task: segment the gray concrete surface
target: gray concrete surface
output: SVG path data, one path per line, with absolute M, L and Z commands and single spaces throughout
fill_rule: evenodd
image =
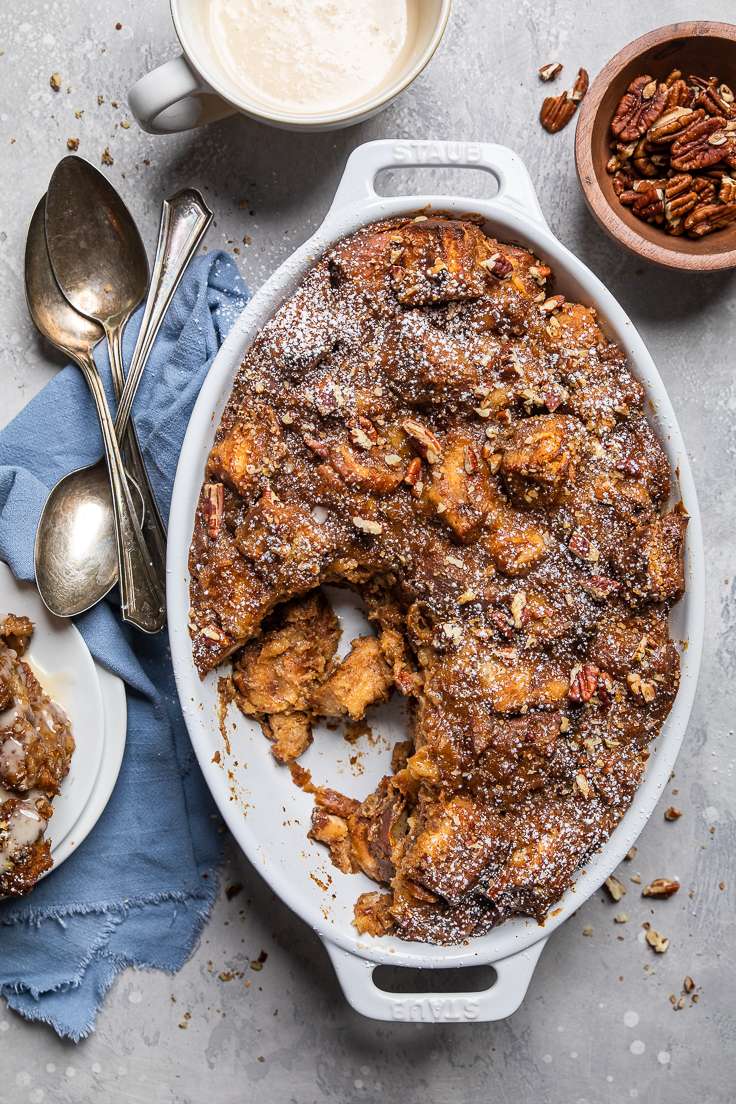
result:
M 361 1019 L 346 1006 L 319 941 L 268 892 L 232 846 L 222 884 L 246 887 L 230 902 L 223 895 L 197 950 L 179 976 L 127 972 L 109 994 L 94 1036 L 76 1048 L 0 1009 L 0 1100 L 36 1104 L 98 1101 L 119 1104 L 362 1101 L 552 1104 L 684 1103 L 729 1104 L 736 1098 L 734 1048 L 734 809 L 733 741 L 736 595 L 733 582 L 736 389 L 732 362 L 736 280 L 732 273 L 705 278 L 670 274 L 638 264 L 607 240 L 588 217 L 575 179 L 572 128 L 550 139 L 535 122 L 543 90 L 535 75 L 539 63 L 560 59 L 568 74 L 583 63 L 593 75 L 615 50 L 650 28 L 679 19 L 733 17 L 730 0 L 592 3 L 588 0 L 458 0 L 444 46 L 417 84 L 385 113 L 361 127 L 331 134 L 298 137 L 237 118 L 189 135 L 153 138 L 127 125 L 126 89 L 145 70 L 175 54 L 177 46 L 164 0 L 4 0 L 0 11 L 0 421 L 11 417 L 56 371 L 60 362 L 40 346 L 27 318 L 22 288 L 22 257 L 27 220 L 70 136 L 80 138 L 79 152 L 97 163 L 108 146 L 115 164 L 105 170 L 129 201 L 149 245 L 153 245 L 161 197 L 188 183 L 203 188 L 218 216 L 208 244 L 237 250 L 244 276 L 254 288 L 319 223 L 349 151 L 362 140 L 381 136 L 486 139 L 507 142 L 527 161 L 554 232 L 604 279 L 636 321 L 664 377 L 690 449 L 703 509 L 709 568 L 706 651 L 696 707 L 673 782 L 641 838 L 636 862 L 626 868 L 628 925 L 613 925 L 617 908 L 597 893 L 549 942 L 522 1009 L 504 1024 L 437 1027 L 381 1024 Z M 668 953 L 657 957 L 642 942 L 641 923 L 652 915 L 629 876 L 639 870 L 643 878 L 678 875 L 684 887 L 672 900 L 655 905 L 656 926 L 672 939 Z M 668 1000 L 689 973 L 698 984 L 699 1002 L 675 1013 Z M 665 823 L 662 810 L 672 802 L 684 809 L 678 824 Z M 269 956 L 260 973 L 248 966 L 263 948 Z M 52 93 L 48 76 L 62 75 L 62 91 Z

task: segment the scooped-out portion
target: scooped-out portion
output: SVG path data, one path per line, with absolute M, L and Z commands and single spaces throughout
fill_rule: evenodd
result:
M 69 719 L 63 709 L 45 692 L 23 656 L 33 634 L 33 624 L 27 617 L 10 614 L 0 621 L 0 896 L 22 896 L 32 889 L 42 874 L 52 867 L 50 845 L 45 833 L 54 810 L 52 802 L 69 770 L 74 747 Z
M 589 854 L 606 840 L 628 807 L 644 770 L 650 742 L 660 730 L 678 690 L 679 656 L 668 632 L 668 610 L 684 591 L 683 548 L 688 515 L 670 500 L 670 472 L 664 449 L 645 417 L 643 392 L 619 348 L 607 340 L 592 309 L 552 293 L 550 268 L 524 248 L 495 241 L 474 220 L 422 215 L 371 224 L 332 246 L 260 333 L 245 357 L 215 437 L 199 502 L 190 554 L 192 654 L 202 675 L 231 659 L 231 693 L 244 713 L 259 720 L 278 761 L 291 764 L 309 745 L 317 718 L 359 722 L 371 706 L 398 692 L 409 700 L 409 732 L 393 755 L 392 772 L 363 800 L 305 781 L 306 771 L 292 770 L 316 798 L 311 836 L 326 846 L 340 871 L 361 871 L 378 884 L 355 905 L 358 931 L 437 943 L 460 942 L 518 914 L 543 920 Z M 321 585 L 346 586 L 360 595 L 374 632 L 352 641 L 348 655 L 338 658 L 339 627 Z

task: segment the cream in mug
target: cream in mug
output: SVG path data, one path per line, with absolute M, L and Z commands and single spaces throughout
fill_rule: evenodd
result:
M 346 108 L 378 91 L 399 73 L 412 45 L 416 27 L 416 0 L 208 0 L 204 23 L 211 50 L 241 93 L 260 100 L 271 110 L 292 114 L 328 113 Z

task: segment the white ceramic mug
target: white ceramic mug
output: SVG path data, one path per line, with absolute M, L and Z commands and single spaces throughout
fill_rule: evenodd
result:
M 129 106 L 141 127 L 151 133 L 172 133 L 187 130 L 239 112 L 271 125 L 291 130 L 327 130 L 351 125 L 366 119 L 386 106 L 415 79 L 431 59 L 444 33 L 450 14 L 451 0 L 421 0 L 417 6 L 418 22 L 413 46 L 401 71 L 362 99 L 341 110 L 325 113 L 294 114 L 276 112 L 246 93 L 234 83 L 213 50 L 203 22 L 208 0 L 171 0 L 172 19 L 184 53 L 143 76 L 129 91 Z

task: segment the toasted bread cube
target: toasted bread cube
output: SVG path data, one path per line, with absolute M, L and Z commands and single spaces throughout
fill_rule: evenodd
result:
M 312 707 L 317 715 L 331 717 L 347 716 L 354 720 L 362 719 L 370 705 L 387 700 L 393 683 L 392 674 L 381 650 L 379 642 L 375 637 L 360 637 L 352 642 L 351 651 L 340 665 L 315 694 Z

